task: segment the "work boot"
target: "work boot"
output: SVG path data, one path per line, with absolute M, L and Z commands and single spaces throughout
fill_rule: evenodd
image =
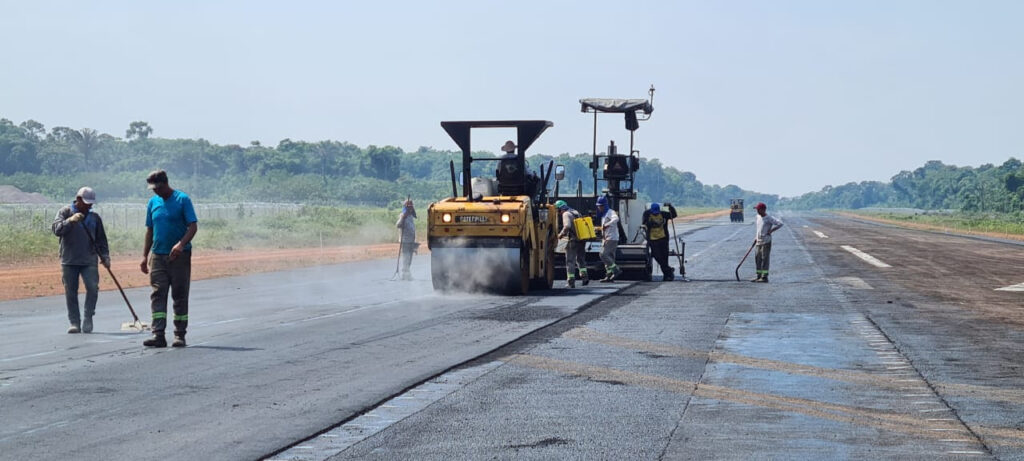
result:
M 674 279 L 674 271 L 672 268 L 668 268 L 668 271 L 664 273 L 663 277 L 663 281 L 667 282 L 675 280 Z
M 590 281 L 588 277 L 582 277 L 581 282 L 582 280 L 582 286 L 586 286 L 588 285 Z
M 575 280 L 573 279 L 568 279 L 568 287 L 571 288 L 575 288 Z
M 606 276 L 606 277 L 600 280 L 601 283 L 610 283 L 614 281 L 614 274 L 610 273 Z
M 768 275 L 763 275 L 759 281 L 761 283 L 768 283 Z
M 82 332 L 87 333 L 91 333 L 93 330 L 93 325 L 92 316 L 86 316 L 83 322 L 82 327 Z
M 167 346 L 166 340 L 164 334 L 155 334 L 150 338 L 143 341 L 143 346 L 150 347 L 163 348 Z
M 175 337 L 174 341 L 172 343 L 172 347 L 178 348 L 187 346 L 186 345 L 185 337 L 182 333 L 182 335 L 177 335 L 177 334 L 173 337 Z
M 80 327 L 77 325 L 73 324 L 68 328 L 67 333 L 71 334 L 75 334 L 80 333 Z

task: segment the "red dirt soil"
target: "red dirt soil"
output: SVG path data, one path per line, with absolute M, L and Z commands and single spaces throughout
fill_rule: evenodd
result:
M 386 244 L 324 248 L 270 249 L 250 249 L 231 251 L 197 249 L 192 261 L 192 280 L 198 280 L 274 271 L 303 267 L 388 258 L 397 258 L 398 243 Z M 63 294 L 59 261 L 55 258 L 51 261 L 41 261 L 25 264 L 0 264 L 0 301 Z M 112 255 L 112 270 L 124 289 L 149 285 L 148 275 L 142 274 L 139 268 L 141 254 Z M 685 222 L 728 214 L 729 210 L 708 213 L 680 216 L 676 221 Z M 106 270 L 101 268 L 100 291 L 113 290 L 117 288 Z M 421 256 L 428 251 L 423 244 L 419 251 Z

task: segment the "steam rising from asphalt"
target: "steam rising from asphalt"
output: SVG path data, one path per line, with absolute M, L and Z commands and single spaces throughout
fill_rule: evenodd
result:
M 507 289 L 512 282 L 516 287 L 520 269 L 519 256 L 520 248 L 471 247 L 469 239 L 459 238 L 454 241 L 452 247 L 434 248 L 431 252 L 431 270 L 443 278 L 446 289 L 473 292 L 499 292 Z

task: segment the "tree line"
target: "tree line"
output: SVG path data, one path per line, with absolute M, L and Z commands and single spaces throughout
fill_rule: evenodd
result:
M 952 210 L 968 212 L 981 212 L 1012 213 L 1024 216 L 1024 163 L 1012 157 L 1000 165 L 985 164 L 976 168 L 948 165 L 938 161 L 929 161 L 923 166 L 912 171 L 902 171 L 891 178 L 889 182 L 870 181 L 854 182 L 838 186 L 827 186 L 819 191 L 781 200 L 778 205 L 798 209 L 811 209 L 830 208 L 853 209 L 869 207 L 908 207 L 929 210 Z
M 144 121 L 130 122 L 122 138 L 88 128 L 76 129 L 59 125 L 48 129 L 34 119 L 17 124 L 0 118 L 0 184 L 11 184 L 27 192 L 38 192 L 57 200 L 64 200 L 85 183 L 97 188 L 107 200 L 140 199 L 149 196 L 142 178 L 157 167 L 167 170 L 174 184 L 202 201 L 254 201 L 329 204 L 343 203 L 393 207 L 406 197 L 430 202 L 451 194 L 449 162 L 454 160 L 457 171 L 461 166 L 461 152 L 424 147 L 408 152 L 393 146 L 357 146 L 348 142 L 329 140 L 314 142 L 285 139 L 270 147 L 253 140 L 249 145 L 217 145 L 202 139 L 170 139 L 154 137 L 154 128 Z M 777 195 L 753 192 L 734 185 L 723 186 L 702 184 L 693 173 L 662 165 L 657 158 L 643 158 L 635 180 L 640 199 L 689 206 L 726 207 L 732 197 L 794 209 L 889 207 L 905 207 L 983 212 L 1024 213 L 1024 166 L 1013 157 L 999 166 L 957 167 L 932 160 L 916 170 L 899 172 L 888 182 L 869 181 L 831 186 L 793 198 L 780 199 Z M 537 154 L 527 158 L 533 170 L 553 162 L 566 167 L 566 179 L 559 188 L 572 191 L 581 179 L 585 193 L 592 193 L 591 155 L 587 153 Z M 493 163 L 474 164 L 475 175 L 493 176 Z M 474 156 L 494 155 L 477 151 Z
M 395 146 L 357 146 L 351 143 L 331 140 L 312 142 L 284 139 L 275 146 L 265 146 L 254 140 L 248 146 L 214 144 L 202 139 L 170 139 L 154 137 L 154 128 L 144 121 L 132 121 L 121 138 L 89 128 L 75 129 L 58 125 L 49 129 L 33 119 L 17 124 L 0 118 L 0 182 L 17 186 L 27 192 L 38 192 L 58 200 L 71 196 L 81 184 L 90 184 L 108 199 L 139 199 L 149 196 L 142 178 L 152 169 L 165 168 L 174 184 L 198 198 L 213 201 L 246 200 L 313 203 L 338 203 L 391 206 L 408 197 L 431 202 L 451 194 L 449 162 L 454 160 L 457 170 L 461 168 L 461 152 L 423 147 L 408 153 Z M 692 173 L 664 166 L 656 159 L 642 159 L 636 182 L 641 200 L 666 201 L 689 206 L 727 206 L 730 198 L 743 197 L 775 204 L 777 195 L 753 193 L 734 186 L 703 185 Z M 591 155 L 565 153 L 557 155 L 531 155 L 528 159 L 534 171 L 552 161 L 566 167 L 566 180 L 560 187 L 566 191 L 582 179 L 585 193 L 592 193 Z M 492 164 L 473 165 L 475 174 L 493 177 Z M 485 156 L 491 153 L 477 151 L 473 156 Z

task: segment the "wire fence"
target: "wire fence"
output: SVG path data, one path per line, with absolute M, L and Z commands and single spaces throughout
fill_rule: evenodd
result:
M 193 204 L 199 221 L 210 219 L 220 219 L 236 221 L 254 217 L 267 216 L 295 215 L 302 209 L 303 205 L 287 203 L 239 202 L 235 203 L 215 203 Z M 49 231 L 58 213 L 66 204 L 50 204 L 0 204 L 0 229 L 29 230 Z M 101 203 L 95 204 L 92 210 L 101 216 L 106 229 L 124 229 L 141 228 L 145 227 L 146 211 L 146 203 Z

